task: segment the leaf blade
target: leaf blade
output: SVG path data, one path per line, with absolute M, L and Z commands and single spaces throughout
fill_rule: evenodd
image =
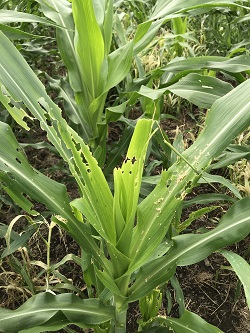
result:
M 52 327 L 59 324 L 59 320 L 63 322 L 61 327 L 65 327 L 65 323 L 70 324 L 89 325 L 93 327 L 110 319 L 114 318 L 114 308 L 111 306 L 103 305 L 98 299 L 91 299 L 83 300 L 73 294 L 66 294 L 54 295 L 49 292 L 46 292 L 32 297 L 16 310 L 12 310 L 0 309 L 0 330 L 5 333 L 16 333 L 24 329 L 41 327 L 47 323 Z
M 166 282 L 166 271 L 173 269 L 176 265 L 179 266 L 191 265 L 204 259 L 213 252 L 225 246 L 238 242 L 249 234 L 250 230 L 250 213 L 250 196 L 235 203 L 222 218 L 218 226 L 214 229 L 204 234 L 183 234 L 172 238 L 173 245 L 164 257 L 156 259 L 141 267 L 134 284 L 130 289 L 129 292 L 128 302 L 136 300 L 138 294 L 141 298 L 142 296 L 141 286 L 144 280 L 151 284 L 151 286 L 156 287 L 161 283 Z
M 235 272 L 240 280 L 243 286 L 248 306 L 249 310 L 250 308 L 250 266 L 247 261 L 237 254 L 229 251 L 223 250 L 220 253 L 227 259 Z

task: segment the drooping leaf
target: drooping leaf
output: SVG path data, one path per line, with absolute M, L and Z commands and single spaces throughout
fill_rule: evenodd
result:
M 183 78 L 176 83 L 170 86 L 168 86 L 168 90 L 177 95 L 181 97 L 186 99 L 192 103 L 202 108 L 209 109 L 216 100 L 231 91 L 233 87 L 228 83 L 222 81 L 216 78 L 208 76 L 204 76 L 197 74 L 189 74 Z
M 202 108 L 210 108 L 213 103 L 219 98 L 231 91 L 233 87 L 228 83 L 226 83 L 216 78 L 212 77 L 195 74 L 190 73 L 176 83 L 165 88 L 153 89 L 143 86 L 139 90 L 138 94 L 149 98 L 153 100 L 159 99 L 163 94 L 171 92 L 181 97 L 186 99 L 192 103 Z
M 50 210 L 51 211 L 64 217 L 72 215 L 69 203 L 69 199 L 67 195 L 65 186 L 52 180 L 30 166 L 13 133 L 11 130 L 10 126 L 4 123 L 0 122 L 0 169 L 5 172 L 0 174 L 0 178 L 3 182 L 6 189 L 10 196 L 15 196 L 15 200 L 18 193 L 22 198 L 22 192 L 27 193 L 34 199 L 47 205 Z
M 249 310 L 250 308 L 250 264 L 243 258 L 237 254 L 229 251 L 225 250 L 221 251 L 222 255 L 228 260 L 233 269 L 237 275 L 243 286 L 248 306 Z
M 224 96 L 218 99 L 212 106 L 207 115 L 204 128 L 193 145 L 182 154 L 191 160 L 195 161 L 196 169 L 203 168 L 202 164 L 207 159 L 209 162 L 213 158 L 217 157 L 231 142 L 236 136 L 250 126 L 250 102 L 248 90 L 250 86 L 250 80 L 247 80 Z
M 31 33 L 25 32 L 17 28 L 15 28 L 2 24 L 0 24 L 0 30 L 3 31 L 8 38 L 13 40 L 18 39 L 24 39 L 43 38 L 43 36 L 36 35 Z
M 209 194 L 204 194 L 196 196 L 193 198 L 189 200 L 184 201 L 183 204 L 183 208 L 186 208 L 192 205 L 193 204 L 208 204 L 213 203 L 217 201 L 225 201 L 232 202 L 232 203 L 236 202 L 236 199 L 231 197 L 228 195 L 221 194 L 215 193 L 207 193 Z
M 217 175 L 210 174 L 206 173 L 204 173 L 203 176 L 203 178 L 199 179 L 198 183 L 206 183 L 208 184 L 217 183 L 221 184 L 226 187 L 234 194 L 236 198 L 241 199 L 242 197 L 237 188 L 229 180 L 224 177 Z
M 20 235 L 13 232 L 13 228 L 14 224 L 24 215 L 18 215 L 13 219 L 9 225 L 5 235 L 5 238 L 7 246 L 4 250 L 1 255 L 1 259 L 13 253 L 21 247 L 27 242 L 37 229 L 35 225 L 32 225 L 23 232 Z M 13 234 L 16 235 L 14 240 L 11 243 L 11 237 L 13 237 Z M 29 219 L 28 217 L 25 218 Z
M 32 23 L 33 22 L 37 22 L 42 23 L 48 25 L 56 25 L 51 21 L 50 21 L 45 18 L 31 14 L 12 10 L 1 9 L 0 14 L 0 18 L 1 24 L 7 24 L 17 22 L 28 22 Z
M 239 73 L 250 69 L 249 61 L 250 57 L 245 55 L 241 55 L 233 58 L 224 57 L 220 56 L 202 56 L 189 58 L 185 59 L 181 58 L 179 60 L 175 59 L 167 65 L 159 70 L 161 71 L 166 72 L 172 72 L 176 73 L 188 70 L 198 70 L 207 69 L 219 71 L 223 71 L 231 73 Z
M 52 330 L 59 329 L 66 326 L 68 324 L 75 324 L 81 327 L 93 327 L 114 318 L 114 308 L 111 306 L 104 305 L 97 299 L 91 299 L 83 300 L 73 294 L 66 294 L 54 295 L 50 292 L 46 292 L 32 297 L 16 310 L 0 309 L 0 331 L 4 333 L 17 333 L 23 330 L 30 329 L 38 329 L 39 327 L 44 330 L 44 326 Z
M 189 216 L 189 217 L 180 224 L 178 224 L 176 228 L 179 234 L 181 232 L 190 226 L 192 222 L 196 220 L 202 216 L 203 216 L 208 213 L 220 207 L 221 206 L 213 206 L 209 205 L 211 206 L 201 208 L 197 210 L 191 212 Z
M 215 2 L 214 0 L 186 0 L 184 4 L 182 0 L 158 0 L 155 7 L 154 11 L 149 19 L 152 20 L 163 17 L 168 17 L 172 14 L 176 14 L 190 11 L 192 10 L 201 8 L 209 11 L 209 8 L 214 7 L 218 7 L 237 6 L 236 1 L 237 0 L 219 0 Z
M 231 144 L 220 156 L 217 157 L 217 162 L 212 164 L 208 169 L 208 170 L 215 169 L 223 168 L 240 160 L 244 158 L 248 160 L 250 159 L 250 147 L 246 145 L 235 145 Z
M 170 327 L 177 333 L 224 333 L 220 329 L 210 324 L 196 314 L 186 310 L 183 315 L 179 318 L 159 318 L 157 321 L 161 324 L 165 324 L 169 327 Z

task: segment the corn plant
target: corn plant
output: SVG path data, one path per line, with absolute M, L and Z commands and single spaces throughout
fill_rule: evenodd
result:
M 108 122 L 119 119 L 120 112 L 113 110 L 107 114 L 103 114 L 106 97 L 111 88 L 115 87 L 128 73 L 131 66 L 133 53 L 138 52 L 147 45 L 156 33 L 162 22 L 155 24 L 152 30 L 150 26 L 152 22 L 138 27 L 135 38 L 125 43 L 118 48 L 111 51 L 111 45 L 113 33 L 113 15 L 114 9 L 113 0 L 97 1 L 73 1 L 72 4 L 66 0 L 61 1 L 49 0 L 38 0 L 42 10 L 47 19 L 30 14 L 4 10 L 0 14 L 4 24 L 15 22 L 39 22 L 56 26 L 56 36 L 58 48 L 68 72 L 67 78 L 60 80 L 59 85 L 56 80 L 51 80 L 53 87 L 58 90 L 65 103 L 65 110 L 72 125 L 92 149 L 100 164 L 103 164 L 106 156 L 105 143 Z M 13 28 L 9 27 L 11 33 L 16 34 Z M 1 29 L 6 31 L 6 24 Z
M 27 129 L 26 119 L 32 117 L 39 120 L 41 128 L 47 132 L 48 138 L 66 163 L 79 188 L 79 198 L 72 201 L 68 197 L 65 186 L 49 178 L 30 166 L 9 125 L 0 122 L 0 173 L 1 185 L 11 198 L 23 209 L 31 215 L 37 215 L 29 198 L 46 205 L 53 215 L 52 220 L 60 225 L 72 236 L 82 249 L 83 255 L 83 273 L 90 297 L 86 299 L 67 293 L 56 295 L 48 291 L 32 297 L 16 310 L 0 309 L 0 331 L 5 332 L 34 332 L 55 331 L 73 323 L 81 328 L 92 327 L 97 332 L 109 331 L 126 332 L 126 315 L 129 303 L 143 298 L 152 293 L 154 289 L 168 281 L 174 274 L 177 266 L 190 265 L 204 259 L 211 253 L 244 238 L 250 232 L 249 223 L 249 197 L 237 201 L 222 218 L 218 226 L 204 234 L 183 234 L 170 238 L 167 234 L 176 213 L 186 196 L 203 176 L 204 172 L 214 158 L 229 145 L 232 139 L 250 125 L 250 101 L 249 97 L 250 81 L 247 80 L 214 102 L 207 116 L 204 129 L 191 147 L 184 151 L 170 168 L 162 172 L 159 182 L 151 193 L 139 203 L 139 196 L 142 180 L 142 175 L 150 139 L 158 132 L 157 120 L 148 118 L 138 120 L 123 165 L 113 170 L 114 184 L 114 193 L 112 193 L 101 169 L 89 148 L 78 133 L 65 121 L 58 106 L 49 98 L 42 84 L 10 41 L 4 34 L 0 33 L 0 52 L 2 56 L 0 62 L 0 100 L 7 110 Z M 207 323 L 195 314 L 186 311 L 181 318 L 150 318 L 152 324 L 171 328 L 176 332 L 182 332 L 183 327 L 196 332 L 221 332 L 217 328 Z M 93 286 L 97 297 L 93 298 L 92 290 Z
M 56 38 L 59 51 L 68 73 L 66 79 L 51 80 L 53 87 L 58 90 L 60 96 L 64 101 L 65 109 L 72 126 L 90 147 L 101 166 L 103 166 L 106 156 L 106 147 L 107 124 L 111 121 L 116 121 L 126 109 L 126 106 L 118 105 L 104 112 L 106 99 L 108 92 L 126 77 L 130 70 L 133 57 L 144 50 L 157 33 L 162 24 L 169 20 L 173 19 L 175 31 L 179 34 L 186 29 L 186 19 L 181 17 L 192 11 L 202 9 L 202 14 L 215 6 L 224 7 L 230 6 L 234 8 L 240 6 L 244 8 L 243 4 L 239 5 L 235 0 L 221 1 L 217 2 L 211 1 L 186 1 L 184 7 L 182 1 L 178 0 L 164 1 L 160 0 L 147 3 L 149 15 L 143 14 L 145 21 L 139 24 L 133 32 L 134 37 L 127 41 L 126 36 L 121 37 L 122 41 L 115 50 L 112 43 L 113 33 L 113 20 L 114 8 L 124 3 L 111 0 L 99 1 L 88 0 L 84 1 L 50 0 L 36 0 L 46 18 L 24 12 L 19 12 L 8 10 L 0 11 L 1 24 L 0 28 L 8 35 L 23 38 L 27 37 L 31 38 L 32 34 L 26 35 L 19 30 L 7 25 L 13 22 L 38 22 L 44 24 L 49 24 L 56 27 Z M 225 92 L 222 85 L 219 89 L 215 81 L 213 86 L 221 97 Z M 165 76 L 161 83 L 170 85 L 177 82 L 179 76 L 175 76 L 175 81 L 167 81 Z M 190 61 L 188 70 L 197 71 L 196 65 L 193 67 Z M 188 77 L 189 84 L 196 82 L 197 78 Z M 203 89 L 206 95 L 205 82 L 198 90 Z M 183 70 L 179 78 L 184 76 Z M 174 93 L 178 94 L 178 88 Z M 131 2 L 132 7 L 136 4 Z M 152 80 L 158 76 L 154 75 Z M 208 82 L 211 87 L 212 82 Z M 149 76 L 146 81 L 150 80 Z
M 89 290 L 89 299 L 83 300 L 71 294 L 54 295 L 49 292 L 35 296 L 14 312 L 1 309 L 0 330 L 10 332 L 23 330 L 28 332 L 35 331 L 56 330 L 73 323 L 81 327 L 93 327 L 97 332 L 114 328 L 118 332 L 125 332 L 127 305 L 132 301 L 140 300 L 151 294 L 153 289 L 170 279 L 174 273 L 176 266 L 191 264 L 203 259 L 213 251 L 244 238 L 249 232 L 249 198 L 239 201 L 232 207 L 213 231 L 199 235 L 194 234 L 177 236 L 171 239 L 165 237 L 176 213 L 186 195 L 203 175 L 211 160 L 227 147 L 233 137 L 249 125 L 249 80 L 214 103 L 206 122 L 206 127 L 192 147 L 185 151 L 169 169 L 163 172 L 156 188 L 138 205 L 138 200 L 147 150 L 150 140 L 158 129 L 156 119 L 142 119 L 138 121 L 124 162 L 120 168 L 114 169 L 114 195 L 111 191 L 100 167 L 81 137 L 61 116 L 61 110 L 49 99 L 42 85 L 11 43 L 1 34 L 1 52 L 3 56 L 0 64 L 1 102 L 20 124 L 26 128 L 25 118 L 34 117 L 38 119 L 42 128 L 47 132 L 48 138 L 58 151 L 68 166 L 79 187 L 79 198 L 70 202 L 64 185 L 57 183 L 46 177 L 29 165 L 9 126 L 1 122 L 0 151 L 1 171 L 0 176 L 3 187 L 16 203 L 29 213 L 35 215 L 32 205 L 26 195 L 35 200 L 44 203 L 53 214 L 53 221 L 59 224 L 69 232 L 83 250 L 83 269 L 85 282 Z M 216 332 L 215 328 L 187 311 L 180 319 L 154 319 L 155 323 L 171 327 L 178 333 L 184 325 L 202 331 Z M 142 88 L 139 93 L 149 98 L 154 94 L 158 97 L 164 91 L 152 91 Z M 205 59 L 205 65 L 199 61 L 192 63 L 199 68 L 206 66 L 218 66 L 219 59 L 215 65 Z M 179 71 L 191 64 L 179 63 Z M 99 299 L 93 299 L 92 285 Z M 23 103 L 21 109 L 16 106 L 16 101 Z M 175 65 L 171 63 L 168 68 L 172 72 Z M 233 61 L 226 68 L 232 68 Z

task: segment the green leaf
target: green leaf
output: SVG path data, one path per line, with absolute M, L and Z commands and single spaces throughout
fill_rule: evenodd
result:
M 222 255 L 228 260 L 233 269 L 237 275 L 243 286 L 248 306 L 249 310 L 250 308 L 250 266 L 248 262 L 240 256 L 238 254 L 224 250 L 220 252 L 222 253 Z
M 236 1 L 238 0 L 220 0 L 216 1 L 212 0 L 186 0 L 184 4 L 182 0 L 158 0 L 155 7 L 154 11 L 151 16 L 149 20 L 154 20 L 158 18 L 164 17 L 168 17 L 172 14 L 187 12 L 192 10 L 201 8 L 205 10 L 209 11 L 211 7 L 226 7 L 230 5 L 231 6 L 237 6 Z
M 106 85 L 104 91 L 108 91 L 108 90 L 116 85 L 121 81 L 122 81 L 129 71 L 132 63 L 133 47 L 133 46 L 132 42 L 130 42 L 125 45 L 124 46 L 119 48 L 110 54 L 109 53 L 108 60 L 108 75 Z
M 152 289 L 156 287 L 160 284 L 166 282 L 166 272 L 172 269 L 176 266 L 184 266 L 193 264 L 204 259 L 213 252 L 231 244 L 236 243 L 247 236 L 250 232 L 250 196 L 235 203 L 222 218 L 218 226 L 211 231 L 201 234 L 183 234 L 172 238 L 173 244 L 164 257 L 156 259 L 141 267 L 138 274 L 134 285 L 130 288 L 128 302 L 136 300 L 138 294 L 141 298 L 143 293 L 142 286 L 143 280 L 145 284 L 143 288 L 147 289 L 148 283 Z
M 152 24 L 152 22 L 148 21 L 146 22 L 144 22 L 138 25 L 134 38 L 134 43 L 136 43 L 142 39 L 148 31 Z
M 88 97 L 88 94 L 84 85 L 84 81 L 82 77 L 81 67 L 75 45 L 74 40 L 74 35 L 75 26 L 73 18 L 71 4 L 66 0 L 57 1 L 53 0 L 47 0 L 48 4 L 42 3 L 42 8 L 44 15 L 63 27 L 62 29 L 58 28 L 56 31 L 57 44 L 62 58 L 67 68 L 70 86 L 78 99 L 78 104 L 71 100 L 74 98 L 73 94 L 69 92 L 69 87 L 63 82 L 60 90 L 60 87 L 58 87 L 71 112 L 73 111 L 74 120 L 78 124 L 81 131 L 81 135 L 87 143 L 92 134 L 90 116 L 89 111 L 86 106 L 87 101 L 83 102 L 81 94 L 85 96 L 86 101 Z M 69 93 L 67 97 L 65 92 Z M 55 80 L 52 84 L 56 84 Z
M 205 173 L 203 173 L 203 178 L 200 178 L 198 182 L 198 183 L 202 183 L 204 184 L 209 183 L 207 184 L 213 183 L 217 183 L 221 184 L 226 187 L 234 194 L 236 198 L 241 199 L 242 197 L 240 194 L 238 189 L 227 179 L 223 177 L 222 176 Z
M 37 230 L 33 228 L 33 229 L 27 231 L 23 233 L 16 239 L 12 242 L 11 243 L 9 247 L 5 248 L 1 256 L 1 260 L 2 259 L 9 255 L 13 253 L 21 247 L 29 240 L 32 235 Z
M 0 52 L 3 56 L 0 60 L 0 80 L 4 85 L 7 92 L 16 101 L 23 101 L 32 115 L 40 121 L 41 128 L 47 132 L 48 139 L 55 147 L 62 157 L 69 165 L 71 171 L 78 183 L 80 189 L 90 206 L 100 197 L 102 210 L 97 213 L 101 218 L 102 222 L 107 230 L 108 237 L 112 238 L 115 234 L 112 225 L 112 212 L 109 207 L 112 207 L 112 202 L 113 198 L 102 171 L 98 166 L 96 161 L 79 135 L 71 129 L 61 115 L 61 111 L 48 96 L 43 85 L 11 42 L 0 31 Z M 49 198 L 47 204 L 52 211 L 63 216 L 68 221 L 67 226 L 63 222 L 61 223 L 71 234 L 80 246 L 92 254 L 100 262 L 100 251 L 91 236 L 89 226 L 78 222 L 65 201 L 65 187 L 38 173 L 30 167 L 24 157 L 18 157 L 21 153 L 16 151 L 17 143 L 12 133 L 10 139 L 13 145 L 13 156 L 9 156 L 9 153 L 4 151 L 8 145 L 5 147 L 1 148 L 13 165 L 10 169 L 6 170 L 6 166 L 3 161 L 2 167 L 5 174 L 0 177 L 5 177 L 11 185 L 12 195 L 15 195 L 16 188 L 20 193 L 25 192 L 36 200 L 44 200 L 45 197 Z M 5 172 L 15 171 L 15 178 L 22 177 L 19 184 Z M 30 209 L 30 203 L 24 196 L 21 196 L 23 203 L 25 199 L 27 208 Z M 16 157 L 20 160 L 23 168 L 23 173 L 18 173 L 21 164 L 14 158 Z M 97 179 L 93 177 L 92 169 L 102 177 Z M 38 186 L 32 179 L 38 180 L 42 188 L 38 191 Z M 53 203 L 52 197 L 58 199 L 58 203 Z M 56 191 L 62 189 L 59 195 L 55 195 Z M 111 224 L 107 225 L 107 221 L 111 221 Z M 0 139 L 5 142 L 4 136 Z M 50 184 L 47 189 L 46 183 Z M 86 182 L 89 186 L 84 186 Z M 17 194 L 15 199 L 19 199 Z M 109 213 L 107 217 L 105 212 Z M 25 183 L 27 178 L 27 186 Z
M 131 229 L 134 225 L 134 220 L 138 202 L 142 177 L 143 168 L 148 145 L 150 140 L 153 123 L 153 121 L 148 119 L 142 119 L 137 122 L 128 150 L 125 160 L 123 163 L 121 168 L 114 170 L 114 212 L 115 216 L 120 214 L 125 223 L 127 229 Z M 118 219 L 116 227 L 118 239 L 120 239 L 121 235 L 124 231 L 124 226 L 119 224 L 119 217 Z M 122 250 L 129 249 L 128 243 L 131 238 L 132 234 L 127 234 L 123 241 L 124 245 L 122 246 Z M 117 207 L 121 213 L 116 212 Z
M 112 40 L 113 19 L 113 0 L 106 0 L 106 8 L 102 11 L 102 15 L 104 16 L 103 28 L 105 51 L 105 55 L 109 55 L 107 54 L 109 53 Z
M 196 162 L 192 165 L 199 170 L 205 167 L 204 162 L 216 157 L 230 144 L 232 139 L 236 137 L 240 133 L 250 125 L 250 101 L 249 96 L 250 80 L 247 80 L 224 96 L 218 99 L 212 106 L 207 115 L 204 128 L 193 145 L 182 154 L 191 161 Z
M 4 238 L 6 234 L 6 233 L 8 230 L 9 226 L 5 225 L 7 224 L 0 223 L 0 238 Z M 13 230 L 11 230 L 9 237 L 10 240 L 14 240 L 18 238 L 19 236 L 19 234 Z
M 75 25 L 76 30 L 75 43 L 81 71 L 86 86 L 92 98 L 96 97 L 100 95 L 99 86 L 100 88 L 101 72 L 102 65 L 104 58 L 104 42 L 102 34 L 99 26 L 96 19 L 92 0 L 86 0 L 82 1 L 73 1 L 72 6 L 73 14 Z
M 62 328 L 68 324 L 75 324 L 81 327 L 93 327 L 114 318 L 114 308 L 110 306 L 104 305 L 97 299 L 91 299 L 83 300 L 73 294 L 66 294 L 54 295 L 49 292 L 46 292 L 32 297 L 16 310 L 0 309 L 0 330 L 4 333 L 17 333 L 23 330 L 30 329 L 42 328 L 46 327 L 53 330 Z M 32 329 L 27 332 L 33 332 Z
M 64 125 L 60 130 L 61 132 L 62 138 L 67 148 L 71 150 L 73 155 L 73 159 L 69 161 L 69 165 L 72 169 L 74 171 L 77 165 L 79 176 L 79 178 L 74 175 L 79 184 L 82 195 L 82 200 L 84 204 L 80 210 L 103 238 L 114 244 L 116 239 L 115 232 L 115 227 L 112 214 L 113 201 L 113 197 L 107 182 L 100 167 L 90 151 L 89 147 L 85 144 L 74 130 Z
M 197 211 L 192 211 L 192 213 L 190 213 L 189 217 L 180 224 L 178 224 L 176 228 L 177 228 L 177 232 L 179 233 L 181 232 L 191 225 L 192 222 L 196 220 L 200 217 L 220 207 L 221 206 L 209 206 L 196 210 Z
M 219 98 L 230 92 L 234 88 L 230 84 L 213 77 L 196 74 L 189 74 L 181 79 L 176 83 L 170 86 L 168 86 L 168 90 L 177 95 L 181 97 L 186 99 L 192 103 L 202 108 L 206 108 L 206 109 L 210 108 L 213 103 Z
M 29 130 L 29 128 L 27 124 L 24 120 L 24 118 L 30 118 L 26 112 L 21 108 L 18 109 L 15 105 L 15 101 L 12 100 L 7 96 L 0 90 L 0 99 L 2 103 L 5 107 L 6 109 L 16 122 L 26 130 Z M 13 105 L 12 107 L 10 104 L 11 102 Z
M 11 130 L 10 126 L 4 123 L 0 122 L 0 169 L 5 172 L 0 174 L 0 179 L 5 183 L 5 188 L 12 197 L 16 199 L 18 193 L 22 198 L 22 192 L 27 193 L 34 199 L 47 205 L 47 206 L 51 211 L 64 217 L 72 215 L 69 203 L 69 199 L 67 195 L 65 186 L 52 180 L 30 166 L 12 131 Z
M 164 327 L 154 327 L 144 330 L 143 328 L 142 332 L 145 333 L 170 333 L 174 332 L 171 330 L 171 332 L 168 328 Z
M 188 170 L 184 163 L 179 168 L 186 177 L 185 181 L 177 176 L 179 170 L 175 173 L 174 168 L 162 172 L 162 178 L 155 188 L 139 205 L 137 211 L 137 224 L 134 230 L 132 241 L 131 256 L 132 260 L 129 271 L 135 270 L 142 266 L 152 255 L 164 237 L 168 229 L 174 215 L 182 201 L 182 197 L 184 198 L 185 187 L 188 178 L 192 183 L 196 177 L 192 169 Z
M 0 24 L 0 30 L 3 31 L 8 38 L 13 40 L 18 39 L 25 39 L 42 38 L 45 36 L 41 36 L 30 33 L 25 32 L 19 29 L 7 26 L 8 25 Z
M 240 160 L 244 158 L 249 160 L 250 158 L 250 146 L 238 145 L 230 145 L 221 155 L 216 158 L 217 162 L 213 163 L 208 169 L 208 170 L 215 169 L 223 168 Z
M 147 295 L 149 293 L 155 288 L 156 288 L 162 284 L 165 283 L 170 280 L 170 278 L 174 275 L 176 270 L 176 266 L 175 265 L 169 266 L 160 272 L 161 273 L 154 274 L 154 270 L 150 272 L 154 275 L 153 280 L 149 274 L 150 264 L 149 265 L 145 265 L 145 270 L 143 265 L 136 274 L 136 278 L 134 283 L 130 289 L 129 290 L 129 296 L 127 300 L 128 303 L 136 301 Z
M 153 100 L 157 100 L 164 94 L 171 92 L 181 97 L 186 99 L 192 103 L 200 107 L 205 108 L 210 108 L 213 103 L 219 98 L 230 92 L 234 88 L 228 83 L 226 83 L 216 78 L 197 74 L 190 73 L 176 83 L 165 88 L 156 89 L 152 89 L 148 87 L 142 86 L 139 91 L 138 94 L 149 98 Z
M 32 203 L 22 194 L 24 193 L 28 194 L 33 199 L 45 204 L 50 210 L 52 212 L 61 216 L 66 219 L 67 225 L 64 220 L 61 225 L 65 227 L 67 230 L 72 232 L 72 235 L 81 247 L 88 249 L 99 261 L 99 250 L 91 236 L 89 228 L 84 224 L 79 221 L 77 221 L 72 212 L 65 186 L 47 177 L 30 166 L 24 154 L 18 144 L 15 137 L 10 128 L 7 124 L 0 122 L 0 170 L 4 171 L 0 173 L 0 179 L 3 182 L 5 191 L 12 197 L 14 201 L 31 214 L 35 215 L 36 211 L 31 211 Z
M 139 53 L 145 49 L 147 45 L 151 42 L 156 35 L 159 30 L 159 29 L 164 22 L 164 20 L 158 20 L 153 22 L 149 21 L 144 22 L 138 25 L 137 28 L 134 39 L 134 46 L 133 50 L 135 55 Z
M 75 255 L 70 253 L 70 254 L 65 255 L 60 261 L 55 264 L 52 264 L 50 267 L 51 270 L 55 270 L 60 267 L 60 266 L 65 264 L 66 262 L 70 261 L 74 261 L 77 265 L 81 266 L 81 258 Z
M 70 84 L 74 91 L 81 91 L 82 88 L 80 72 L 78 67 L 76 51 L 74 45 L 74 31 L 75 27 L 73 18 L 71 5 L 68 1 L 64 0 L 58 1 L 52 0 L 48 0 L 49 5 L 43 4 L 41 8 L 42 8 L 44 15 L 56 23 L 61 25 L 65 29 L 57 29 L 57 34 L 56 34 L 59 50 L 63 60 L 68 70 Z
M 190 191 L 202 174 L 202 170 L 206 168 L 214 157 L 218 156 L 220 152 L 224 150 L 235 136 L 240 133 L 250 125 L 250 102 L 249 97 L 250 81 L 249 79 L 227 94 L 216 101 L 208 113 L 205 123 L 204 128 L 193 145 L 182 153 L 182 158 L 179 157 L 176 163 L 171 166 L 167 171 L 163 171 L 159 182 L 153 191 L 139 204 L 137 212 L 137 224 L 135 228 L 132 241 L 131 258 L 133 258 L 131 262 L 129 272 L 137 269 L 148 260 L 162 240 L 175 214 L 186 195 Z
M 231 73 L 239 73 L 250 69 L 249 61 L 250 57 L 245 55 L 241 55 L 233 58 L 230 58 L 218 56 L 202 56 L 185 59 L 180 58 L 180 60 L 175 59 L 166 66 L 160 69 L 160 71 L 167 72 L 172 72 L 176 73 L 187 70 L 198 70 L 207 69 L 219 71 L 223 71 Z
M 237 242 L 247 236 L 250 231 L 250 227 L 249 223 L 250 219 L 250 196 L 236 202 L 221 219 L 219 225 L 211 231 L 204 234 L 188 234 L 177 236 L 173 238 L 174 242 L 173 248 L 168 253 L 166 257 L 172 258 L 174 260 L 175 257 L 179 266 L 188 265 L 193 264 L 204 259 L 210 254 L 218 249 Z
M 122 157 L 126 154 L 131 138 L 133 132 L 133 128 L 128 126 L 124 131 L 122 136 L 119 141 L 113 145 L 112 149 L 109 153 L 107 157 L 106 163 L 104 169 L 105 176 L 111 174 L 114 168 L 119 164 L 122 159 Z
M 1 9 L 0 14 L 0 20 L 2 24 L 7 24 L 17 22 L 30 22 L 28 23 L 36 22 L 55 26 L 55 24 L 45 18 L 31 14 L 22 12 L 15 11 L 11 10 Z
M 155 89 L 150 88 L 142 85 L 139 91 L 138 92 L 139 95 L 144 96 L 153 100 L 156 100 L 160 98 L 167 90 L 167 88 Z
M 191 206 L 193 204 L 207 204 L 205 205 L 219 201 L 226 201 L 234 203 L 236 200 L 236 199 L 231 197 L 228 195 L 221 194 L 215 193 L 208 193 L 210 194 L 205 194 L 196 196 L 192 199 L 184 201 L 183 204 L 183 209 L 184 209 Z
M 167 326 L 172 328 L 176 333 L 224 333 L 220 329 L 206 322 L 206 321 L 196 314 L 188 311 L 186 310 L 183 315 L 179 318 L 160 318 L 159 317 L 158 322 L 162 324 L 167 324 Z

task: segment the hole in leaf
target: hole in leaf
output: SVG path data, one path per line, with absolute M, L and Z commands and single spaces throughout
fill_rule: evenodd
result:
M 185 188 L 186 192 L 190 193 L 189 192 L 192 190 L 193 185 L 192 181 L 189 181 L 186 186 Z
M 75 143 L 75 144 L 77 151 L 80 151 L 81 147 L 80 143 Z
M 48 126 L 52 126 L 52 123 L 51 119 L 46 117 L 46 122 Z
M 43 110 L 46 111 L 46 112 L 45 117 L 47 113 L 47 112 L 46 108 L 42 105 L 42 103 L 38 101 L 38 103 Z
M 135 157 L 133 157 L 131 161 L 133 165 L 136 161 L 137 161 Z
M 15 180 L 14 174 L 13 176 L 11 173 L 8 173 L 8 176 L 11 180 Z M 5 185 L 8 186 L 8 185 L 9 184 Z
M 179 199 L 181 199 L 181 192 L 177 193 L 178 194 L 174 197 L 178 200 Z
M 169 187 L 171 184 L 171 179 L 168 179 L 166 183 L 166 187 Z

